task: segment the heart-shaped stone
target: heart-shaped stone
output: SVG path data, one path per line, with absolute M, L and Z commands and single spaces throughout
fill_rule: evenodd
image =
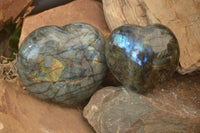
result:
M 18 56 L 17 61 L 18 72 L 22 81 L 29 91 L 33 92 L 36 96 L 42 99 L 51 100 L 51 101 L 68 105 L 78 105 L 86 101 L 97 89 L 101 83 L 106 74 L 107 70 L 104 51 L 105 47 L 105 41 L 104 37 L 97 29 L 90 25 L 86 24 L 78 23 L 70 24 L 60 28 L 56 26 L 48 26 L 40 28 L 34 31 L 30 34 L 27 37 L 23 42 L 20 48 Z
M 109 68 L 115 77 L 126 87 L 131 88 L 139 92 L 145 92 L 153 87 L 157 84 L 171 77 L 175 71 L 179 62 L 179 48 L 177 40 L 173 33 L 166 27 L 161 25 L 152 25 L 144 28 L 142 27 L 131 25 L 124 25 L 114 30 L 109 37 L 107 42 L 105 51 L 107 63 Z

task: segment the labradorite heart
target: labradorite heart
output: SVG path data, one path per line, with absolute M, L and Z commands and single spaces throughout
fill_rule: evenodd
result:
M 56 26 L 48 26 L 40 28 L 34 31 L 30 34 L 27 37 L 23 42 L 20 48 L 18 56 L 17 61 L 18 72 L 22 81 L 29 91 L 33 92 L 39 98 L 48 100 L 69 105 L 75 105 L 83 103 L 87 99 L 95 92 L 101 83 L 106 74 L 107 69 L 104 52 L 105 40 L 103 36 L 97 29 L 90 25 L 86 24 L 78 23 L 70 24 L 60 28 Z
M 131 25 L 124 25 L 114 30 L 109 37 L 107 42 L 105 51 L 107 63 L 109 68 L 113 74 L 123 85 L 127 87 L 135 90 L 138 92 L 145 92 L 155 87 L 155 85 L 171 77 L 175 71 L 179 62 L 179 48 L 177 40 L 173 33 L 166 27 L 161 25 L 154 25 L 146 27 L 142 27 Z

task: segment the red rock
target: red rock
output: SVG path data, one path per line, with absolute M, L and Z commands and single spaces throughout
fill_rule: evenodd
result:
M 200 82 L 199 81 L 200 75 L 198 74 L 183 76 L 175 75 L 172 80 L 161 85 L 153 90 L 153 92 L 142 95 L 134 92 L 134 91 L 120 87 L 107 87 L 100 90 L 93 95 L 88 105 L 84 109 L 83 115 L 88 121 L 92 126 L 97 133 L 138 133 L 136 132 L 145 133 L 179 133 L 177 132 L 186 133 L 199 133 L 200 131 Z
M 35 0 L 32 5 L 35 6 L 34 10 L 30 13 L 33 14 L 40 13 L 41 12 L 52 8 L 55 7 L 62 5 L 63 5 L 72 1 L 74 0 Z
M 110 33 L 106 24 L 102 8 L 102 4 L 99 2 L 92 0 L 77 0 L 65 5 L 61 6 L 48 10 L 36 15 L 25 18 L 20 39 L 19 46 L 24 39 L 29 33 L 38 28 L 44 26 L 49 25 L 53 25 L 62 26 L 70 23 L 81 22 L 90 24 L 94 26 L 98 29 L 107 37 Z
M 12 54 L 12 50 L 10 48 L 9 50 L 9 45 L 7 45 L 9 41 L 9 37 L 10 37 L 6 32 L 2 30 L 1 32 L 0 30 L 0 56 L 3 56 L 8 57 Z
M 13 24 L 16 21 L 17 17 L 18 17 L 24 13 L 22 12 L 26 12 L 25 11 L 31 4 L 33 0 L 0 0 L 0 31 L 3 27 L 3 26 L 7 24 L 12 22 Z
M 93 131 L 86 121 L 82 118 L 82 110 L 63 107 L 53 104 L 41 101 L 30 95 L 27 90 L 22 90 L 23 86 L 20 85 L 18 81 L 8 82 L 1 80 L 0 81 L 0 132 L 3 133 L 93 133 Z

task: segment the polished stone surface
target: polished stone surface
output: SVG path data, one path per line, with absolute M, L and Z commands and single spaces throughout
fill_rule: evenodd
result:
M 179 48 L 178 43 L 175 37 L 171 31 L 167 28 L 161 25 L 155 25 L 149 26 L 145 28 L 137 26 L 131 25 L 124 25 L 114 30 L 108 39 L 105 52 L 106 56 L 107 63 L 109 68 L 113 74 L 124 86 L 135 90 L 138 92 L 145 92 L 155 87 L 156 84 L 160 83 L 165 80 L 170 78 L 176 70 L 179 60 Z
M 103 36 L 97 29 L 92 26 L 87 24 L 76 23 L 64 26 L 61 28 L 54 26 L 48 26 L 40 28 L 32 32 L 23 42 L 20 48 L 18 56 L 17 61 L 18 72 L 22 81 L 29 91 L 33 92 L 37 97 L 55 102 L 64 104 L 69 105 L 77 105 L 82 103 L 86 101 L 98 88 L 106 74 L 107 68 L 105 59 L 104 50 L 105 40 Z

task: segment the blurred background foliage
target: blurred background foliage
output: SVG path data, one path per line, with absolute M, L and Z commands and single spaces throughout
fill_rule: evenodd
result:
M 16 54 L 18 51 L 18 44 L 21 32 L 21 26 L 16 27 L 17 24 L 9 24 L 5 26 L 4 27 L 2 31 L 0 31 L 0 46 L 1 50 L 0 51 L 0 55 L 8 58 L 8 62 L 14 60 L 16 58 Z

